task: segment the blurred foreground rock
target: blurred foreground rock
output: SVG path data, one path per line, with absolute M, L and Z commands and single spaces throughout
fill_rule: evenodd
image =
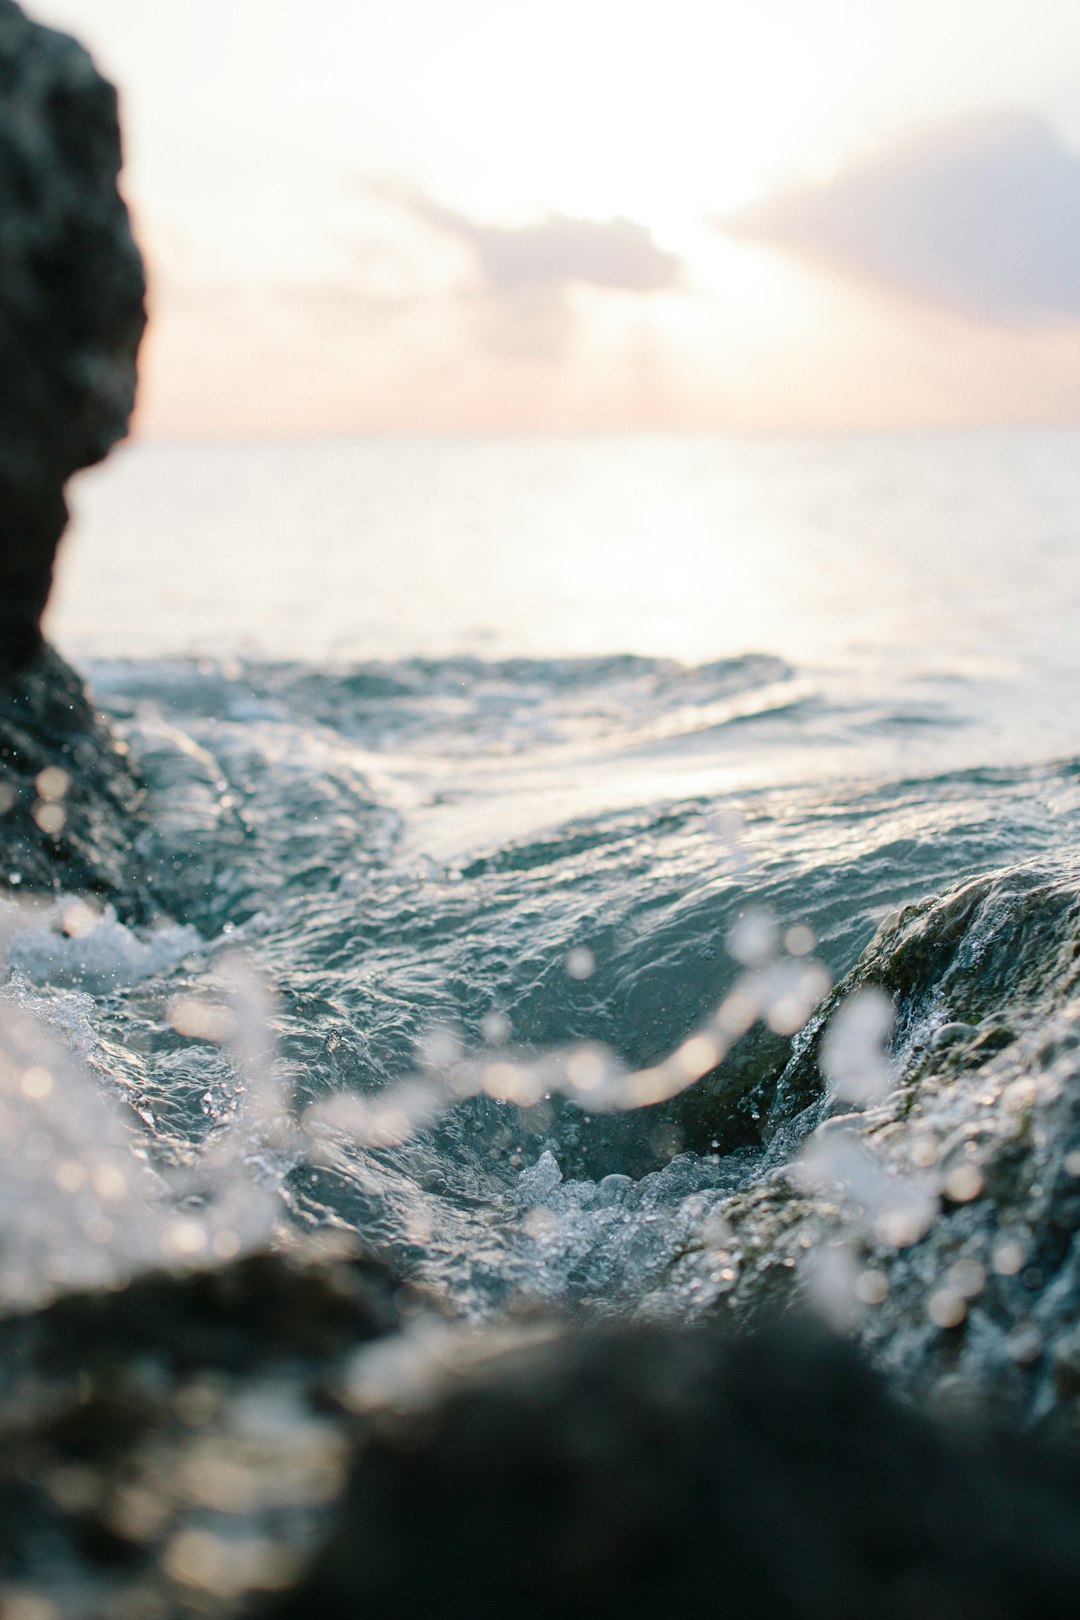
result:
M 344 1478 L 346 1436 L 324 1413 L 326 1386 L 347 1352 L 398 1325 L 395 1277 L 375 1262 L 258 1254 L 206 1274 L 148 1274 L 120 1289 L 67 1295 L 43 1311 L 0 1321 L 0 1430 L 0 1615 L 159 1620 L 164 1616 L 233 1614 L 239 1597 L 291 1582 L 309 1555 Z
M 1043 1620 L 1073 1614 L 1080 1567 L 1080 1459 L 979 1424 L 936 1422 L 897 1403 L 848 1347 L 803 1322 L 739 1339 L 716 1332 L 641 1325 L 573 1334 L 511 1352 L 425 1402 L 398 1398 L 398 1411 L 375 1411 L 357 1455 L 336 1530 L 300 1589 L 271 1610 L 275 1620 L 349 1620 L 357 1614 L 423 1612 L 437 1591 L 437 1612 L 451 1620 L 504 1612 L 522 1620 L 551 1616 L 763 1615 L 772 1620 Z
M 196 1276 L 149 1275 L 119 1289 L 67 1296 L 41 1312 L 0 1322 L 0 1615 L 68 1620 L 174 1620 L 259 1614 L 278 1620 L 349 1620 L 358 1615 L 532 1616 L 649 1617 L 686 1613 L 761 1614 L 775 1620 L 1067 1620 L 1080 1582 L 1080 1455 L 967 1418 L 950 1424 L 902 1406 L 847 1345 L 802 1322 L 738 1338 L 721 1329 L 626 1324 L 597 1330 L 535 1320 L 484 1334 L 440 1320 L 376 1261 L 260 1255 Z

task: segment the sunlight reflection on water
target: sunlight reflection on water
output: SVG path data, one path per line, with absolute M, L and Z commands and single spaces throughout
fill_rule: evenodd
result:
M 440 656 L 465 650 L 490 657 L 638 652 L 695 662 L 755 649 L 816 663 L 918 655 L 929 666 L 963 674 L 1067 655 L 1046 624 L 1080 599 L 1069 521 L 1080 504 L 1080 430 L 1012 428 L 844 437 L 631 436 L 152 443 L 132 446 L 76 484 L 74 532 L 67 545 L 51 631 L 76 654 L 145 655 L 224 650 L 290 658 Z

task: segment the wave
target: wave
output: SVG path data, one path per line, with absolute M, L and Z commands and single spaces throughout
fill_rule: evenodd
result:
M 763 1231 L 793 1218 L 799 1200 L 766 1191 L 835 1110 L 819 1064 L 824 1013 L 803 1030 L 764 1016 L 664 1102 L 598 1113 L 551 1076 L 530 1105 L 478 1088 L 382 1142 L 340 1137 L 331 1156 L 313 1150 L 298 1122 L 334 1100 L 395 1098 L 433 1040 L 527 1065 L 554 1048 L 605 1051 L 620 1074 L 658 1072 L 746 981 L 733 940 L 754 916 L 813 956 L 846 997 L 876 981 L 897 1000 L 894 1061 L 913 1084 L 933 1065 L 983 1064 L 1025 1005 L 1033 1029 L 1059 1015 L 1072 926 L 1071 873 L 1054 860 L 1077 826 L 1080 780 L 1072 762 L 896 773 L 857 749 L 868 708 L 805 689 L 805 678 L 773 657 L 754 655 L 692 669 L 666 660 L 417 660 L 340 668 L 205 661 L 97 664 L 94 683 L 144 775 L 148 815 L 142 850 L 160 921 L 128 928 L 106 912 L 75 929 L 62 902 L 22 926 L 8 958 L 22 1002 L 138 1122 L 133 1141 L 166 1178 L 161 1195 L 198 1214 L 251 1196 L 260 1212 L 243 1229 L 265 1231 L 267 1196 L 282 1219 L 303 1229 L 344 1226 L 422 1277 L 465 1315 L 491 1315 L 519 1296 L 695 1311 L 750 1287 L 702 1234 L 727 1230 L 747 1198 Z M 239 951 L 251 980 L 269 987 L 258 1063 L 235 1042 L 239 1002 L 229 976 Z M 803 770 L 824 735 L 849 763 L 846 777 Z M 688 778 L 679 757 L 696 748 L 707 769 Z M 204 1247 L 231 1226 L 197 1226 Z

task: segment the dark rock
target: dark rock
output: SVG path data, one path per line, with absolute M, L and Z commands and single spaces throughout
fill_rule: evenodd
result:
M 346 1444 L 342 1419 L 327 1416 L 325 1389 L 339 1379 L 343 1356 L 400 1325 L 397 1278 L 375 1260 L 261 1253 L 240 1259 L 213 1272 L 148 1274 L 122 1288 L 69 1295 L 40 1311 L 0 1321 L 0 1580 L 0 1615 L 12 1586 L 30 1613 L 164 1620 L 166 1616 L 233 1614 L 247 1592 L 278 1587 L 292 1576 L 310 1550 L 342 1485 Z
M 1057 868 L 1043 864 L 994 871 L 891 916 L 819 1013 L 773 1090 L 764 1165 L 743 1191 L 724 1204 L 724 1237 L 679 1256 L 671 1277 L 718 1312 L 746 1321 L 807 1294 L 862 1341 L 907 1395 L 992 1399 L 1030 1420 L 1080 1420 L 1076 1323 L 1080 1309 L 1080 884 L 1071 862 Z M 846 999 L 872 985 L 887 989 L 898 1011 L 892 1044 L 896 1088 L 862 1109 L 835 1097 L 819 1067 L 824 1028 Z
M 9 1377 L 18 1363 L 24 1380 L 40 1377 L 55 1391 L 57 1381 L 111 1380 L 116 1371 L 149 1354 L 176 1376 L 193 1367 L 243 1375 L 275 1362 L 326 1363 L 358 1344 L 399 1327 L 398 1280 L 380 1263 L 354 1255 L 325 1259 L 300 1253 L 257 1252 L 218 1269 L 185 1273 L 148 1272 L 114 1291 L 97 1290 L 60 1296 L 46 1310 L 0 1321 L 0 1355 Z
M 145 322 L 143 269 L 117 185 L 121 156 L 115 92 L 75 40 L 29 20 L 12 0 L 0 0 L 0 891 L 85 890 L 114 902 L 125 916 L 138 919 L 151 911 L 145 878 L 131 852 L 140 788 L 76 675 L 53 653 L 42 649 L 39 624 L 48 597 L 56 548 L 67 519 L 63 487 L 72 473 L 101 459 L 126 430 L 134 395 L 136 354 Z
M 48 596 L 56 547 L 67 520 L 63 486 L 74 471 L 100 460 L 126 429 L 134 396 L 136 354 L 145 322 L 143 272 L 117 185 L 121 154 L 115 91 L 97 72 L 89 56 L 72 38 L 31 22 L 11 0 L 0 0 L 0 680 L 25 666 L 40 647 L 39 621 Z
M 820 1097 L 823 1086 L 816 1064 L 821 1036 L 834 1009 L 863 985 L 875 985 L 890 994 L 897 1012 L 896 1045 L 906 1047 L 909 1064 L 946 1036 L 956 1050 L 985 1056 L 1011 1043 L 1021 1027 L 1038 1022 L 1067 998 L 1080 975 L 1075 953 L 1080 936 L 1080 892 L 1074 874 L 1033 865 L 995 871 L 902 909 L 885 922 L 856 965 L 825 1004 L 810 1042 L 804 1042 L 781 1079 L 772 1102 L 770 1128 L 774 1130 Z M 970 1038 L 963 1038 L 963 1024 L 971 1025 Z
M 923 1620 L 1057 1620 L 1073 1614 L 1080 1571 L 1080 1455 L 970 1415 L 952 1422 L 907 1408 L 847 1344 L 800 1320 L 740 1338 L 720 1328 L 627 1324 L 591 1330 L 537 1318 L 481 1332 L 442 1320 L 380 1262 L 351 1256 L 258 1253 L 206 1273 L 145 1275 L 123 1288 L 70 1295 L 32 1313 L 0 1321 L 0 1614 L 10 1595 L 16 1613 L 157 1620 L 263 1614 L 276 1620 L 350 1620 L 357 1614 L 489 1615 L 627 1617 L 710 1612 L 769 1615 L 770 1620 Z
M 661 1615 L 761 1615 L 773 1620 L 1049 1620 L 1074 1614 L 1080 1567 L 1080 1458 L 971 1420 L 953 1425 L 901 1406 L 850 1349 L 810 1327 L 791 1325 L 743 1340 L 712 1331 L 640 1326 L 571 1335 L 507 1355 L 411 1410 L 375 1414 L 358 1449 L 337 1529 L 299 1588 L 270 1609 L 274 1620 L 349 1620 L 358 1615 L 437 1612 L 447 1620 L 500 1614 L 654 1620 Z
M 0 686 L 0 893 L 86 892 L 114 904 L 124 918 L 145 920 L 153 911 L 149 878 L 132 846 L 138 833 L 142 790 L 122 748 L 93 708 L 80 678 L 53 650 L 47 648 L 22 675 Z

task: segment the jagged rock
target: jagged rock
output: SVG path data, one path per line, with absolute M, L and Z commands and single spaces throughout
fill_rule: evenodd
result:
M 863 1341 L 904 1390 L 924 1396 L 943 1388 L 966 1398 L 993 1398 L 1026 1418 L 1080 1418 L 1080 1365 L 1076 1329 L 1080 1306 L 1080 884 L 1075 867 L 1035 864 L 992 872 L 891 916 L 820 1012 L 772 1091 L 764 1171 L 728 1204 L 716 1239 L 679 1257 L 673 1275 L 717 1311 L 747 1320 L 809 1292 Z M 821 1072 L 822 1034 L 842 1004 L 868 986 L 883 987 L 894 999 L 897 1017 L 892 1043 L 895 1089 L 862 1108 L 838 1098 Z
M 943 1048 L 964 1049 L 976 1065 L 1011 1042 L 1022 1027 L 1044 1019 L 1067 1001 L 1080 977 L 1076 951 L 1080 937 L 1080 890 L 1075 872 L 1033 864 L 992 872 L 904 908 L 888 918 L 852 970 L 824 1006 L 808 1043 L 802 1043 L 771 1098 L 768 1130 L 773 1133 L 821 1098 L 822 1084 L 817 1062 L 822 1035 L 834 1010 L 863 985 L 876 985 L 888 993 L 896 1009 L 895 1047 L 902 1052 L 910 1086 L 916 1068 L 928 1059 L 939 1062 Z
M 136 354 L 145 322 L 143 269 L 117 185 L 121 156 L 115 92 L 74 39 L 30 21 L 12 0 L 0 0 L 0 890 L 85 889 L 113 901 L 126 916 L 140 917 L 150 909 L 142 874 L 130 853 L 140 790 L 74 672 L 41 644 L 39 622 L 49 591 L 56 548 L 67 519 L 63 486 L 74 471 L 100 460 L 125 432 L 134 397 Z
M 39 620 L 48 596 L 55 550 L 67 519 L 63 488 L 72 473 L 101 459 L 126 430 L 134 395 L 136 354 L 145 322 L 143 272 L 117 185 L 121 154 L 115 92 L 74 39 L 30 21 L 12 0 L 0 0 L 0 679 L 25 666 L 39 648 Z
M 113 904 L 129 920 L 145 920 L 153 911 L 150 881 L 132 845 L 138 833 L 142 790 L 122 748 L 93 708 L 80 678 L 54 651 L 46 648 L 26 671 L 0 687 L 0 893 L 87 892 Z

